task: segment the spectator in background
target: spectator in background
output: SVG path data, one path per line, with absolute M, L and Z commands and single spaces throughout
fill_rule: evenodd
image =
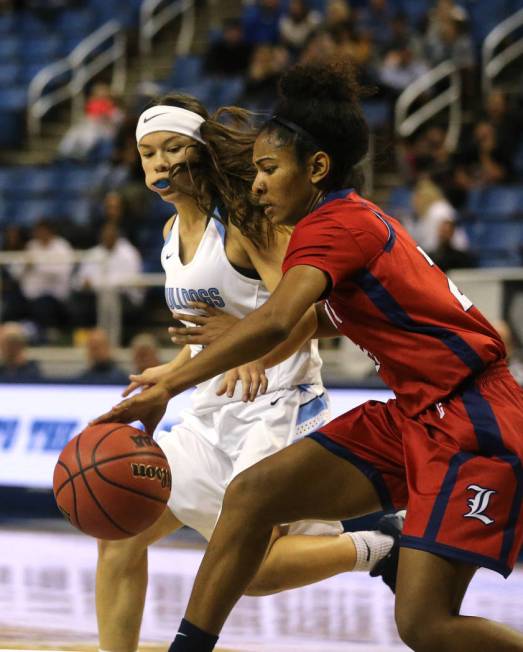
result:
M 80 121 L 72 125 L 63 138 L 58 147 L 59 157 L 67 159 L 86 160 L 96 147 L 104 143 L 111 144 L 116 134 L 117 128 L 123 118 L 123 114 L 112 95 L 110 85 L 100 82 L 93 85 L 89 96 L 85 103 L 84 116 Z
M 242 20 L 246 41 L 254 45 L 265 44 L 274 44 L 278 43 L 279 37 L 279 22 L 282 14 L 282 10 L 280 0 L 256 0 L 253 4 L 244 8 Z
M 352 28 L 352 16 L 350 7 L 346 0 L 328 0 L 325 13 L 324 27 L 328 30 L 334 29 L 341 25 Z
M 310 36 L 317 30 L 322 21 L 322 17 L 320 13 L 311 9 L 308 5 L 307 0 L 290 0 L 287 11 L 280 19 L 279 26 L 280 42 L 295 56 L 302 50 Z
M 108 222 L 100 228 L 99 244 L 86 252 L 86 258 L 81 264 L 74 279 L 75 290 L 71 303 L 71 310 L 75 327 L 91 327 L 97 322 L 97 293 L 102 289 L 120 288 L 119 293 L 121 301 L 122 314 L 124 321 L 131 321 L 136 318 L 143 300 L 143 290 L 132 286 L 132 281 L 142 271 L 142 261 L 139 252 L 127 239 L 122 237 L 116 224 Z
M 380 83 L 391 100 L 395 101 L 400 94 L 414 81 L 428 71 L 428 67 L 423 60 L 417 58 L 408 43 L 406 42 L 398 45 L 393 49 L 390 49 L 385 56 L 378 74 Z
M 1 311 L 2 321 L 17 321 L 24 318 L 27 312 L 27 308 L 26 303 L 21 291 L 18 279 L 21 268 L 19 263 L 13 263 L 12 264 L 0 266 L 1 293 Z M 27 236 L 23 228 L 16 224 L 10 224 L 5 227 L 2 233 L 1 244 L 1 252 L 20 253 L 26 248 Z
M 510 161 L 516 153 L 521 142 L 523 127 L 523 122 L 520 111 L 513 110 L 508 101 L 506 93 L 500 89 L 494 89 L 487 95 L 482 117 L 491 124 L 494 130 L 496 143 L 498 149 L 502 154 L 503 160 Z
M 311 36 L 306 43 L 299 57 L 299 63 L 303 65 L 311 63 L 323 63 L 329 61 L 335 56 L 336 48 L 336 44 L 330 31 L 322 28 Z
M 37 362 L 27 359 L 27 338 L 24 329 L 21 324 L 14 322 L 7 322 L 0 326 L 0 381 L 4 382 L 15 381 L 30 381 L 39 379 L 41 375 Z
M 132 374 L 141 374 L 147 369 L 162 364 L 159 353 L 157 340 L 154 336 L 148 333 L 140 333 L 133 338 L 130 344 L 133 370 Z
M 472 71 L 475 64 L 474 45 L 469 33 L 466 14 L 460 6 L 453 5 L 446 9 L 442 9 L 436 16 L 428 31 L 425 41 L 425 54 L 430 64 L 434 66 L 449 59 L 462 71 Z
M 511 176 L 513 164 L 510 154 L 499 145 L 495 128 L 488 120 L 482 119 L 474 125 L 472 141 L 460 148 L 454 158 L 455 166 L 454 176 L 457 185 L 466 191 L 476 187 L 483 187 L 507 181 Z
M 366 34 L 376 45 L 379 51 L 383 51 L 387 44 L 391 41 L 392 35 L 392 22 L 395 14 L 395 10 L 387 0 L 368 0 L 365 6 L 358 10 L 355 23 L 356 31 L 360 34 Z
M 440 187 L 430 178 L 425 177 L 417 181 L 413 191 L 412 200 L 412 205 L 414 213 L 414 221 L 410 226 L 406 224 L 414 238 L 426 252 L 437 250 L 439 238 L 439 230 L 442 222 L 455 222 L 456 218 L 455 210 L 445 197 Z M 450 242 L 454 248 L 465 251 L 468 247 L 468 239 L 463 229 L 456 229 L 451 238 Z
M 254 111 L 269 112 L 277 99 L 277 87 L 280 76 L 288 63 L 289 57 L 288 52 L 282 46 L 272 46 L 267 44 L 257 46 L 253 53 L 244 87 L 244 91 L 239 100 L 240 105 Z
M 16 277 L 26 304 L 25 317 L 33 322 L 41 331 L 41 341 L 54 341 L 59 335 L 59 331 L 68 325 L 69 319 L 66 303 L 69 298 L 71 288 L 70 279 L 73 266 L 73 250 L 68 241 L 57 235 L 53 224 L 46 220 L 40 220 L 33 228 L 32 237 L 26 247 L 29 262 L 21 266 L 13 267 L 12 272 Z
M 430 257 L 445 273 L 449 270 L 464 268 L 471 268 L 476 266 L 476 262 L 473 256 L 469 252 L 456 248 L 453 244 L 453 240 L 456 230 L 456 224 L 454 220 L 450 219 L 443 219 L 439 224 L 437 234 L 437 243 L 436 248 L 432 251 L 427 251 Z
M 87 335 L 85 344 L 85 348 L 88 364 L 87 368 L 77 377 L 77 380 L 92 383 L 111 383 L 121 385 L 128 385 L 128 376 L 117 364 L 113 358 L 113 354 L 107 332 L 103 329 L 99 328 L 94 328 Z
M 211 75 L 226 78 L 233 78 L 244 75 L 247 70 L 249 61 L 253 48 L 252 44 L 246 41 L 241 21 L 233 18 L 225 21 L 222 33 L 220 37 L 212 42 L 204 56 L 204 71 L 207 75 Z M 134 140 L 134 148 L 136 152 L 136 144 Z
M 493 325 L 499 334 L 505 346 L 507 354 L 507 359 L 509 366 L 511 372 L 519 385 L 523 388 L 523 349 L 517 346 L 516 338 L 508 322 L 504 320 L 498 320 L 493 322 Z

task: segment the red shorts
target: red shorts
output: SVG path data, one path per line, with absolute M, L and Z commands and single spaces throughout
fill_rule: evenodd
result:
M 332 421 L 311 437 L 336 454 L 346 458 L 362 470 L 373 483 L 385 509 L 407 507 L 407 513 L 401 545 L 422 550 L 495 570 L 506 577 L 510 574 L 523 543 L 523 393 L 503 363 L 497 363 L 468 383 L 458 393 L 414 417 L 407 417 L 400 410 L 395 400 L 385 403 L 369 401 Z

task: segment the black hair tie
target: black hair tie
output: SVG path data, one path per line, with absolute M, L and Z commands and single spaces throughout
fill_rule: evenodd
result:
M 317 147 L 320 149 L 322 149 L 318 144 L 317 139 L 313 136 L 306 130 L 300 126 L 293 122 L 282 118 L 278 115 L 273 115 L 270 119 L 270 121 L 275 122 L 283 126 L 289 130 L 295 133 L 304 139 L 310 141 Z

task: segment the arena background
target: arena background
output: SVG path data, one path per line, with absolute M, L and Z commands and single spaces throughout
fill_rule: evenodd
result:
M 162 227 L 172 210 L 144 188 L 134 137 L 136 118 L 151 97 L 174 89 L 199 97 L 211 111 L 233 103 L 270 116 L 280 74 L 292 63 L 350 58 L 359 68 L 361 81 L 373 90 L 363 102 L 372 133 L 370 154 L 362 163 L 366 181 L 365 194 L 403 222 L 424 248 L 468 297 L 493 321 L 506 343 L 511 370 L 523 385 L 523 0 L 252 0 L 0 0 L 0 588 L 0 646 L 77 648 L 96 644 L 93 596 L 95 542 L 73 532 L 58 515 L 50 490 L 52 469 L 61 448 L 91 418 L 116 401 L 129 373 L 168 359 L 177 351 L 167 338 L 170 315 L 164 304 L 160 258 Z M 368 651 L 404 649 L 394 632 L 392 598 L 379 581 L 343 575 L 316 586 L 271 597 L 242 600 L 223 635 L 224 645 L 247 650 L 322 650 L 351 649 Z M 202 549 L 202 541 L 187 528 L 152 551 L 149 598 L 144 621 L 144 640 L 161 645 L 169 640 L 186 600 Z M 325 382 L 331 388 L 334 414 L 366 400 L 389 397 L 367 356 L 344 339 L 321 344 Z M 523 629 L 523 575 L 519 568 L 507 584 L 487 571 L 477 577 L 466 607 Z M 172 402 L 165 423 L 175 423 L 188 399 L 188 392 Z

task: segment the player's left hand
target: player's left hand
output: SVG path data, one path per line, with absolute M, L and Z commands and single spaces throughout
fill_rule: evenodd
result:
M 174 319 L 181 320 L 194 324 L 194 326 L 184 327 L 169 327 L 172 342 L 179 345 L 194 344 L 208 345 L 232 327 L 239 320 L 235 317 L 220 309 L 203 302 L 187 302 L 189 307 L 203 311 L 204 315 L 187 315 L 186 313 L 175 311 L 172 312 Z
M 130 423 L 134 421 L 138 421 L 142 422 L 147 433 L 152 436 L 158 424 L 164 415 L 169 401 L 171 397 L 165 386 L 159 383 L 144 390 L 140 393 L 119 403 L 109 411 L 91 421 L 89 425 L 114 422 L 119 423 Z
M 234 395 L 235 388 L 238 381 L 242 381 L 242 402 L 254 401 L 258 394 L 264 394 L 267 390 L 268 384 L 268 380 L 265 374 L 265 368 L 261 362 L 254 361 L 225 372 L 222 382 L 216 393 L 219 397 L 226 393 L 229 398 Z

